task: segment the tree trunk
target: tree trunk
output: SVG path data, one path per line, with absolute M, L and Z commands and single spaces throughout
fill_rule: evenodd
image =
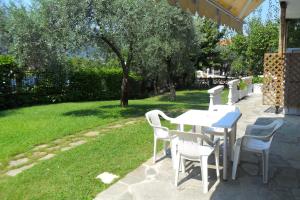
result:
M 172 80 L 170 80 L 170 101 L 175 101 L 176 99 L 176 92 L 174 84 Z
M 103 35 L 100 35 L 100 39 L 106 43 L 109 47 L 116 55 L 118 58 L 121 65 L 123 71 L 123 75 L 121 89 L 121 95 L 120 104 L 123 108 L 124 107 L 128 106 L 128 86 L 129 70 L 132 59 L 132 44 L 130 44 L 129 49 L 129 54 L 128 59 L 126 64 L 124 57 L 122 55 L 120 50 L 115 43 L 107 38 Z
M 158 76 L 156 76 L 153 82 L 154 94 L 155 96 L 159 94 L 158 87 L 157 82 L 158 84 Z
M 129 70 L 127 66 L 124 66 L 123 69 L 123 75 L 121 89 L 121 95 L 120 104 L 123 108 L 124 107 L 128 106 L 128 84 L 129 74 Z
M 172 70 L 171 61 L 169 58 L 166 62 L 167 66 L 167 69 L 169 77 L 169 81 L 170 97 L 170 101 L 175 101 L 176 99 L 176 93 L 175 86 L 173 80 L 174 77 L 173 76 Z

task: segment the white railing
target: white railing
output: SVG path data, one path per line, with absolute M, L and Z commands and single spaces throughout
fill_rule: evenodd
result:
M 228 105 L 232 105 L 234 104 L 246 96 L 249 96 L 252 92 L 253 94 L 253 86 L 252 81 L 253 77 L 251 76 L 247 76 L 249 77 L 245 77 L 241 78 L 244 82 L 246 84 L 246 88 L 243 90 L 239 90 L 238 87 L 240 80 L 238 79 L 233 80 L 228 82 L 229 91 L 228 98 Z M 224 88 L 224 86 L 222 85 L 218 85 L 220 86 L 217 86 L 208 90 L 208 92 L 210 96 L 210 101 L 209 106 L 222 104 L 221 98 L 221 94 Z
M 229 90 L 228 101 L 228 105 L 232 105 L 246 96 L 249 96 L 252 92 L 253 94 L 253 86 L 252 81 L 253 77 L 251 76 L 247 76 L 249 77 L 245 77 L 241 78 L 244 82 L 246 84 L 246 88 L 243 90 L 238 90 L 238 86 L 240 82 L 239 78 L 228 82 Z
M 239 92 L 237 87 L 239 83 L 239 79 L 234 79 L 236 80 L 229 81 L 228 84 L 229 88 L 228 101 L 228 105 L 232 105 L 238 101 L 239 99 Z
M 221 94 L 224 88 L 224 86 L 220 85 L 218 86 L 217 86 L 208 90 L 208 92 L 210 96 L 210 103 L 209 105 L 210 107 L 214 105 L 218 105 L 222 104 L 221 98 Z
M 253 85 L 252 81 L 253 77 L 251 76 L 247 76 L 249 77 L 243 77 L 242 79 L 247 85 L 247 95 L 251 95 L 249 94 L 253 93 Z

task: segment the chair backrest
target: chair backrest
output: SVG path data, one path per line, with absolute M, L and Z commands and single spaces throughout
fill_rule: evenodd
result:
M 211 111 L 226 112 L 240 112 L 239 108 L 233 105 L 212 105 L 214 106 L 210 106 L 209 109 Z
M 199 150 L 199 147 L 202 146 L 204 147 L 203 150 L 208 147 L 207 146 L 213 147 L 214 145 L 213 141 L 207 136 L 203 134 L 199 133 L 183 132 L 181 131 L 171 130 L 170 133 L 171 136 L 176 136 L 178 137 L 178 141 L 177 145 L 178 147 L 178 151 L 183 154 L 191 156 L 197 156 L 197 150 Z M 203 140 L 206 144 L 203 146 L 203 142 L 202 142 Z
M 168 120 L 172 119 L 170 118 L 163 113 L 162 111 L 158 110 L 154 110 L 147 112 L 145 115 L 147 120 L 150 125 L 151 126 L 152 126 L 154 131 L 154 135 L 159 138 L 164 138 L 169 137 L 168 128 L 164 127 L 161 126 L 160 116 L 167 120 Z
M 160 121 L 159 114 L 160 116 L 162 112 L 163 113 L 162 111 L 158 110 L 154 110 L 147 112 L 145 115 L 148 122 L 151 126 L 154 126 L 161 127 L 161 123 Z
M 256 128 L 256 130 L 261 131 L 265 131 L 268 133 L 262 136 L 259 136 L 254 139 L 259 140 L 265 141 L 264 142 L 264 148 L 269 149 L 271 145 L 273 138 L 278 129 L 283 125 L 283 121 L 282 119 L 278 119 L 267 125 L 261 126 L 260 128 Z M 255 134 L 254 135 L 255 137 Z
M 283 124 L 284 123 L 282 119 L 276 119 L 276 120 L 269 124 L 265 126 L 265 130 L 266 129 L 270 128 L 271 130 L 270 134 L 266 136 L 266 139 L 269 139 L 271 142 L 274 136 L 276 132 L 277 134 L 277 131 Z

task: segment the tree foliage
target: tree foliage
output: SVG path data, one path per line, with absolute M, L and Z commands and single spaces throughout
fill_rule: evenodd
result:
M 15 55 L 16 59 L 20 66 L 24 67 L 28 69 L 38 69 L 44 71 L 48 71 L 50 70 L 55 72 L 59 66 L 61 54 L 58 47 L 58 42 L 54 42 L 53 34 L 48 30 L 52 29 L 46 24 L 42 21 L 42 17 L 39 13 L 39 11 L 33 8 L 27 8 L 23 5 L 19 5 L 11 4 L 9 8 L 9 13 L 8 30 L 11 37 L 12 42 L 9 49 L 11 54 Z
M 300 36 L 299 38 L 300 32 L 300 20 L 298 19 L 291 19 L 289 20 L 288 21 L 288 26 L 287 24 L 288 30 L 288 34 L 287 47 L 290 48 L 299 48 L 300 46 Z
M 168 5 L 166 1 L 157 1 L 153 7 L 152 6 L 151 16 L 145 18 L 145 22 L 151 31 L 147 33 L 147 37 L 142 44 L 145 47 L 142 56 L 143 63 L 149 66 L 146 62 L 150 64 L 149 71 L 153 71 L 152 75 L 153 75 L 155 80 L 159 75 L 163 74 L 170 89 L 170 99 L 174 101 L 176 96 L 175 89 L 175 82 L 178 77 L 188 74 L 193 67 L 189 56 L 193 49 L 193 40 L 194 36 L 193 21 L 191 15 L 183 11 L 182 9 Z
M 8 21 L 7 10 L 6 6 L 2 5 L 1 0 L 0 2 L 0 54 L 4 53 L 7 54 L 8 52 L 9 45 L 10 39 L 9 34 L 7 28 L 8 24 L 7 26 Z
M 197 17 L 194 22 L 195 29 L 196 35 L 196 40 L 195 42 L 197 50 L 198 50 L 196 55 L 195 56 L 197 68 L 202 69 L 203 67 L 206 68 L 216 68 L 216 69 L 220 68 L 221 64 L 220 57 L 220 49 L 218 48 L 218 44 L 220 41 L 220 39 L 224 37 L 225 33 L 225 29 L 219 30 L 218 24 L 209 19 L 205 18 L 201 18 Z
M 55 25 L 57 29 L 62 30 L 61 34 L 66 36 L 66 41 L 74 50 L 86 45 L 95 46 L 105 49 L 110 52 L 114 53 L 115 57 L 118 59 L 123 71 L 123 76 L 121 98 L 121 105 L 124 106 L 128 105 L 128 78 L 130 69 L 134 58 L 139 49 L 137 44 L 141 41 L 144 36 L 143 33 L 148 32 L 147 27 L 142 25 L 150 3 L 154 3 L 151 1 L 145 1 L 139 0 L 133 1 L 129 0 L 97 1 L 92 0 L 75 2 L 71 0 L 61 0 L 57 1 L 45 0 L 39 0 L 42 9 L 46 10 L 43 15 Z
M 230 48 L 218 45 L 220 40 L 225 37 L 225 29 L 220 30 L 216 23 L 208 19 L 195 16 L 176 6 L 170 6 L 166 0 L 149 1 L 141 0 L 88 0 L 84 1 L 62 0 L 32 0 L 30 7 L 17 3 L 10 3 L 7 8 L 0 8 L 0 37 L 1 47 L 14 56 L 19 66 L 24 70 L 35 69 L 37 77 L 41 74 L 53 74 L 45 79 L 45 85 L 50 86 L 54 90 L 61 90 L 69 80 L 74 71 L 79 69 L 90 73 L 89 68 L 119 67 L 122 72 L 122 78 L 120 90 L 113 91 L 120 91 L 120 104 L 124 106 L 128 105 L 130 86 L 129 80 L 131 72 L 138 74 L 143 78 L 141 88 L 154 87 L 155 94 L 159 91 L 159 87 L 169 88 L 172 101 L 176 96 L 176 87 L 193 85 L 195 69 L 212 68 L 227 72 L 232 64 L 237 74 L 250 73 L 260 73 L 262 69 L 263 54 L 267 51 L 273 51 L 277 49 L 277 23 L 271 22 L 263 23 L 256 19 L 252 20 L 245 35 L 238 34 L 233 39 Z M 71 59 L 78 68 L 69 68 Z
M 261 74 L 263 70 L 263 62 L 264 54 L 268 52 L 273 52 L 277 51 L 278 47 L 278 22 L 268 21 L 265 23 L 261 22 L 261 20 L 254 18 L 249 23 L 248 31 L 247 29 L 245 35 L 237 34 L 232 40 L 231 50 L 236 53 L 237 57 L 234 61 L 232 65 L 234 71 L 238 73 L 251 74 Z

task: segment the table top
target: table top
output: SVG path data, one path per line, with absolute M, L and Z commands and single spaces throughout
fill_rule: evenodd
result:
M 226 112 L 218 111 L 198 110 L 190 110 L 186 112 L 175 118 L 171 120 L 171 123 L 176 124 L 192 125 L 197 126 L 206 126 L 210 127 L 227 128 L 232 128 L 242 115 L 240 112 Z

